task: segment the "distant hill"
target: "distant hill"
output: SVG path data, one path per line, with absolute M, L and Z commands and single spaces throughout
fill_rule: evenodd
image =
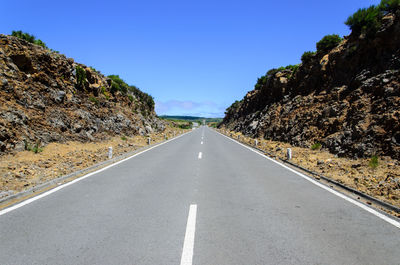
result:
M 193 122 L 201 122 L 205 119 L 206 123 L 214 122 L 218 122 L 218 123 L 222 121 L 222 118 L 208 118 L 193 116 L 175 116 L 165 115 L 161 115 L 160 118 L 168 120 L 175 120 Z

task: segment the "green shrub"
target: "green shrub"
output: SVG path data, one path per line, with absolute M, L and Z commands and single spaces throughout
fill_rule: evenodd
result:
M 315 143 L 311 146 L 312 151 L 313 150 L 317 150 L 321 149 L 322 146 L 321 143 L 317 142 Z
M 40 148 L 38 144 L 35 144 L 32 149 L 31 151 L 33 151 L 35 153 L 39 153 L 43 151 L 43 148 Z
M 121 140 L 126 141 L 127 141 L 127 137 L 126 136 L 122 136 L 121 139 Z
M 299 64 L 295 65 L 288 65 L 284 67 L 274 68 L 267 71 L 266 75 L 262 76 L 259 78 L 258 78 L 257 82 L 254 87 L 255 90 L 258 90 L 262 88 L 262 86 L 266 85 L 267 82 L 269 78 L 273 76 L 277 73 L 284 70 L 290 70 L 293 72 L 287 77 L 291 78 L 296 72 L 298 70 Z
M 124 94 L 128 94 L 126 93 L 130 92 L 137 98 L 141 101 L 145 103 L 145 104 L 150 110 L 154 110 L 155 103 L 153 97 L 150 95 L 141 91 L 140 89 L 135 86 L 130 86 L 123 80 L 118 76 L 120 75 L 109 75 L 108 77 L 112 80 L 111 85 L 111 92 L 114 93 L 120 91 Z M 132 100 L 133 102 L 133 98 L 132 96 Z
M 81 67 L 78 64 L 76 67 L 76 73 L 77 87 L 82 89 L 85 88 L 85 87 L 87 83 L 86 75 L 86 71 Z
M 107 90 L 104 86 L 100 86 L 102 87 L 99 89 L 101 89 L 101 93 L 105 96 L 108 101 L 110 97 L 108 90 L 107 92 Z
M 99 100 L 97 98 L 93 97 L 89 97 L 89 100 L 97 105 L 99 104 Z
M 12 31 L 12 33 L 11 35 L 27 41 L 34 44 L 42 46 L 44 48 L 48 49 L 48 48 L 44 42 L 39 39 L 35 39 L 37 38 L 35 36 L 28 33 L 25 33 L 19 30 L 20 31 Z
M 394 12 L 398 9 L 400 8 L 400 0 L 382 0 L 380 4 L 378 6 L 379 10 L 386 12 Z
M 25 150 L 35 152 L 33 153 L 38 153 L 43 151 L 43 148 L 40 147 L 40 141 L 37 141 L 35 145 L 32 146 L 28 141 L 24 139 L 24 144 Z
M 376 169 L 377 168 L 379 164 L 379 160 L 378 156 L 374 155 L 373 155 L 370 160 L 369 165 L 372 169 Z
M 350 27 L 351 30 L 357 34 L 363 33 L 367 35 L 367 37 L 372 37 L 377 32 L 381 25 L 380 19 L 381 21 L 382 14 L 381 9 L 373 5 L 368 8 L 362 8 L 357 11 L 346 20 L 345 24 Z
M 12 31 L 12 34 L 11 35 L 27 41 L 31 43 L 34 43 L 35 39 L 36 39 L 35 36 L 31 35 L 32 34 L 25 33 L 20 30 L 18 31 Z
M 258 78 L 257 83 L 256 83 L 254 88 L 256 89 L 254 90 L 260 90 L 262 86 L 266 84 L 268 79 L 268 76 L 266 75 L 264 76 L 260 76 L 262 77 Z
M 331 34 L 333 35 L 327 35 L 325 36 L 316 44 L 317 52 L 326 52 L 332 49 L 338 45 L 342 40 L 342 39 L 339 35 L 335 34 Z
M 301 59 L 302 63 L 306 63 L 312 60 L 314 57 L 316 53 L 317 52 L 307 51 L 306 52 L 305 51 L 301 57 Z
M 42 40 L 38 39 L 34 41 L 34 44 L 41 46 L 46 49 L 48 49 L 48 48 L 44 42 Z
M 129 102 L 133 102 L 134 99 L 132 95 L 128 95 L 128 99 L 131 101 Z
M 124 94 L 126 94 L 129 86 L 125 83 L 125 81 L 120 78 L 119 75 L 109 75 L 108 77 L 112 80 L 111 85 L 111 93 L 117 93 L 115 92 L 120 91 Z
M 178 125 L 179 128 L 184 129 L 191 129 L 192 125 L 192 123 L 190 122 L 188 123 L 182 123 Z
M 292 70 L 292 72 L 289 77 L 290 78 L 294 76 L 297 71 L 299 67 L 299 64 L 295 65 L 290 65 L 290 68 L 288 69 Z
M 236 111 L 240 106 L 242 102 L 243 101 L 238 101 L 236 100 L 235 102 L 231 104 L 231 106 L 226 109 L 225 114 L 226 116 L 229 113 L 233 112 L 237 112 Z
M 94 72 L 100 74 L 100 71 L 99 71 L 93 67 L 92 66 L 88 67 Z

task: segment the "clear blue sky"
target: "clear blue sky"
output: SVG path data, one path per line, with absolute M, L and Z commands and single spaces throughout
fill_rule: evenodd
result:
M 2 0 L 0 21 L 0 33 L 10 34 L 12 30 L 22 30 L 32 34 L 43 40 L 49 47 L 73 58 L 78 62 L 94 67 L 107 75 L 118 74 L 128 83 L 136 86 L 155 97 L 157 114 L 215 116 L 222 117 L 225 109 L 236 100 L 241 100 L 247 91 L 252 90 L 257 79 L 271 68 L 299 63 L 302 52 L 315 49 L 315 43 L 327 34 L 349 35 L 349 30 L 343 23 L 347 17 L 359 8 L 379 3 L 379 0 L 341 0 L 329 1 L 321 0 L 287 1 L 250 0 L 236 1 L 203 0 L 199 1 L 153 0 L 131 1 L 52 1 Z

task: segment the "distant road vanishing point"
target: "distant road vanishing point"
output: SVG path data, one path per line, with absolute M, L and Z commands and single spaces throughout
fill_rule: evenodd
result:
M 72 184 L 63 186 L 54 192 L 48 192 L 27 202 L 0 211 L 0 264 L 224 264 L 400 264 L 400 224 L 395 220 L 364 205 L 356 204 L 344 195 L 335 193 L 252 150 L 206 127 L 201 127 L 191 132 L 147 150 L 123 162 L 81 179 Z

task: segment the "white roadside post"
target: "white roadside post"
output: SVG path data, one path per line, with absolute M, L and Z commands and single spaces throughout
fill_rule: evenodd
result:
M 255 144 L 256 148 L 258 145 L 258 141 L 259 140 L 255 139 Z
M 149 137 L 148 137 L 148 144 L 149 146 L 151 142 L 151 138 Z
M 112 147 L 109 147 L 108 150 L 108 158 L 111 159 L 112 157 L 112 150 L 113 152 Z
M 168 136 L 167 138 L 167 134 L 164 134 L 165 141 L 166 139 L 167 141 Z
M 287 148 L 287 160 L 291 160 L 292 158 L 292 152 L 291 148 Z

